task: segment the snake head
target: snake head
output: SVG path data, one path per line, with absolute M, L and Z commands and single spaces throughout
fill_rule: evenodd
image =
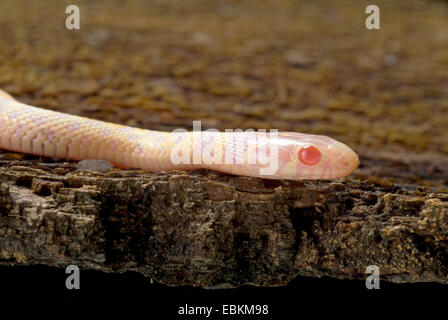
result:
M 287 132 L 285 133 L 279 133 L 277 138 L 279 166 L 277 170 L 277 175 L 287 179 L 297 180 L 300 179 L 332 179 L 346 176 L 356 169 L 359 163 L 359 159 L 356 153 L 349 147 L 342 143 L 326 136 L 315 135 Z

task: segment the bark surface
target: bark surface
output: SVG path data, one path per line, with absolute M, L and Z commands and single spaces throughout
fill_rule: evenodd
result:
M 334 181 L 275 181 L 225 175 L 208 171 L 153 173 L 136 170 L 111 170 L 100 172 L 78 169 L 75 163 L 53 163 L 46 159 L 14 160 L 4 156 L 0 163 L 0 262 L 7 265 L 21 264 L 25 265 L 40 264 L 62 267 L 73 264 L 85 269 L 96 269 L 108 272 L 138 271 L 156 281 L 170 285 L 192 285 L 206 287 L 233 287 L 248 283 L 267 286 L 283 285 L 298 275 L 317 277 L 326 276 L 352 279 L 365 278 L 366 266 L 378 265 L 383 279 L 398 282 L 433 281 L 448 283 L 448 195 L 445 185 L 448 177 L 440 170 L 448 164 L 444 158 L 428 161 L 412 155 L 378 154 L 373 158 L 366 152 L 361 152 L 362 163 L 369 164 L 369 168 L 361 167 L 353 177 Z M 394 167 L 393 176 L 386 177 L 390 167 Z M 412 179 L 419 179 L 419 185 L 413 184 Z M 383 177 L 375 177 L 374 172 Z

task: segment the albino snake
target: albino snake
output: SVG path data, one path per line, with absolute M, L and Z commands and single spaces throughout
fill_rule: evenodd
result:
M 253 176 L 271 179 L 332 179 L 348 175 L 358 166 L 359 160 L 355 152 L 344 144 L 328 137 L 315 135 L 287 132 L 269 134 L 244 132 L 188 132 L 174 133 L 145 130 L 47 110 L 23 104 L 17 101 L 4 91 L 0 90 L 0 148 L 12 151 L 44 156 L 75 160 L 94 159 L 104 159 L 121 168 L 138 168 L 152 171 L 177 169 L 184 170 L 203 168 L 239 175 Z

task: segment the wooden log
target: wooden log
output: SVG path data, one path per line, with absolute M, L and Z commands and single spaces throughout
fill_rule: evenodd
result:
M 61 267 L 74 264 L 83 269 L 93 269 L 111 272 L 137 271 L 158 282 L 170 285 L 191 285 L 205 287 L 236 287 L 248 283 L 266 286 L 284 285 L 297 276 L 365 279 L 366 266 L 378 265 L 382 279 L 397 282 L 434 282 L 448 283 L 448 211 L 447 172 L 440 169 L 447 164 L 445 158 L 422 159 L 414 155 L 383 154 L 361 150 L 361 163 L 366 163 L 350 178 L 331 181 L 276 181 L 226 175 L 208 171 L 150 173 L 138 170 L 112 170 L 101 172 L 79 169 L 75 163 L 52 162 L 48 159 L 17 160 L 4 154 L 0 162 L 0 264 L 5 265 L 27 265 L 42 264 Z

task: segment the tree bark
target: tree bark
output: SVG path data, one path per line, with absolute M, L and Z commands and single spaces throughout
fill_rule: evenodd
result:
M 48 159 L 17 160 L 4 154 L 0 162 L 0 263 L 4 265 L 27 265 L 42 264 L 60 267 L 74 264 L 83 269 L 95 269 L 107 272 L 137 271 L 156 281 L 170 285 L 190 285 L 206 287 L 234 287 L 249 283 L 264 286 L 284 285 L 298 275 L 317 277 L 325 276 L 350 279 L 365 279 L 366 266 L 377 265 L 382 279 L 397 282 L 421 282 L 430 281 L 448 283 L 448 224 L 447 159 L 442 157 L 392 154 L 359 150 L 363 165 L 349 178 L 332 181 L 276 181 L 226 175 L 208 171 L 150 173 L 138 170 L 113 170 L 98 172 L 79 169 L 75 163 L 52 162 Z

